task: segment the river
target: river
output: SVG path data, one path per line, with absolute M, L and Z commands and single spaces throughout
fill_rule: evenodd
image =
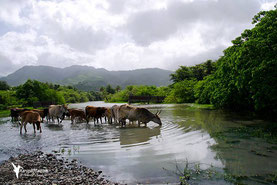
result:
M 20 135 L 18 125 L 10 122 L 10 118 L 0 118 L 0 162 L 20 153 L 41 150 L 47 152 L 54 150 L 60 151 L 63 157 L 76 158 L 84 165 L 103 172 L 112 181 L 131 184 L 144 183 L 178 183 L 180 174 L 188 163 L 188 169 L 194 169 L 199 165 L 200 170 L 204 171 L 212 167 L 224 175 L 209 179 L 201 177 L 190 179 L 190 182 L 200 184 L 232 184 L 233 180 L 226 180 L 226 175 L 231 174 L 242 178 L 238 180 L 246 184 L 270 183 L 267 179 L 275 173 L 277 177 L 277 144 L 261 134 L 259 129 L 254 126 L 269 123 L 259 120 L 254 120 L 248 117 L 217 110 L 194 109 L 185 105 L 163 104 L 152 105 L 142 105 L 153 112 L 162 110 L 161 114 L 162 126 L 151 122 L 145 127 L 138 128 L 137 125 L 129 125 L 125 128 L 105 123 L 98 125 L 82 123 L 71 124 L 69 120 L 64 120 L 61 127 L 51 122 L 42 124 L 42 133 L 34 134 L 32 126 L 27 126 L 28 133 Z M 77 104 L 71 104 L 70 107 L 81 108 L 89 105 L 110 107 L 115 104 L 100 102 L 89 102 Z

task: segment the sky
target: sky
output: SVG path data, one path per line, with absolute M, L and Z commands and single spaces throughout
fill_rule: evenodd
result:
M 231 45 L 231 41 L 240 35 L 243 30 L 252 28 L 252 19 L 260 10 L 272 10 L 277 0 L 0 0 L 0 76 L 7 75 L 26 65 L 44 65 L 64 68 L 73 65 L 85 65 L 112 70 L 127 70 L 143 68 L 159 68 L 171 70 L 175 70 L 181 65 L 189 66 L 204 62 L 209 59 L 216 60 L 221 56 L 224 49 Z

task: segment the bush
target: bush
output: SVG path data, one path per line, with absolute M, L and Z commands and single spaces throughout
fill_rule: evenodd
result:
M 166 103 L 191 103 L 195 101 L 194 92 L 194 87 L 197 82 L 194 80 L 183 80 L 185 81 L 178 82 L 174 84 L 171 91 L 168 96 L 165 100 Z

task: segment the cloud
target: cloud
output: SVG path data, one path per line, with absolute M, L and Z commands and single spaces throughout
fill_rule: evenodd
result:
M 23 10 L 29 6 L 31 2 L 30 0 L 23 1 L 19 0 L 12 0 L 14 1 L 6 0 L 1 0 L 0 3 L 0 21 L 10 24 L 14 26 L 22 26 L 28 23 L 28 19 L 24 14 Z M 24 11 L 27 12 L 29 11 Z
M 166 9 L 160 9 L 144 11 L 136 13 L 130 16 L 127 23 L 126 28 L 129 33 L 136 43 L 142 45 L 148 45 L 156 41 L 166 39 L 170 36 L 175 34 L 177 31 L 185 33 L 192 30 L 190 29 L 195 29 L 195 25 L 203 25 L 204 27 L 208 25 L 216 31 L 223 26 L 227 28 L 232 28 L 232 25 L 240 24 L 249 25 L 253 16 L 260 10 L 260 6 L 257 0 L 243 0 L 245 1 L 237 0 L 221 0 L 217 1 L 196 1 L 188 2 L 174 1 L 168 5 Z
M 14 65 L 10 60 L 1 53 L 0 54 L 0 74 L 3 75 L 8 75 L 10 71 L 12 71 L 16 69 L 17 69 L 18 66 Z
M 3 0 L 0 4 L 0 75 L 5 75 L 25 65 L 49 65 L 59 67 L 65 67 L 77 64 L 104 68 L 112 70 L 125 70 L 150 67 L 157 67 L 174 70 L 180 65 L 191 65 L 203 62 L 209 59 L 215 59 L 221 55 L 223 50 L 231 44 L 231 40 L 235 39 L 244 29 L 253 27 L 251 20 L 253 16 L 261 10 L 272 9 L 277 0 L 190 0 L 127 0 L 84 0 L 80 1 L 70 0 L 48 1 L 28 0 L 24 1 L 18 0 L 11 1 Z

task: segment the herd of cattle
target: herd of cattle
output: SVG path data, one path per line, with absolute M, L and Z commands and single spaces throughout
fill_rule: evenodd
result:
M 41 132 L 41 124 L 45 118 L 48 123 L 51 119 L 54 122 L 55 117 L 60 124 L 66 116 L 71 118 L 71 124 L 77 121 L 86 121 L 86 123 L 89 123 L 90 119 L 94 119 L 94 124 L 100 120 L 102 124 L 102 117 L 110 124 L 114 123 L 117 124 L 121 124 L 122 127 L 126 126 L 126 122 L 127 118 L 132 123 L 137 121 L 139 126 L 144 123 L 146 127 L 148 122 L 152 121 L 161 125 L 162 123 L 159 114 L 162 112 L 160 111 L 154 114 L 145 108 L 132 106 L 127 104 L 119 105 L 115 105 L 110 108 L 104 107 L 86 106 L 85 111 L 81 109 L 70 109 L 65 105 L 51 105 L 47 108 L 41 110 L 39 109 L 32 109 L 34 110 L 27 109 L 15 108 L 11 109 L 11 117 L 13 122 L 19 122 L 20 126 L 20 135 L 22 132 L 23 125 L 25 132 L 27 132 L 26 127 L 27 123 L 33 124 L 34 132 L 36 134 L 36 128 Z

